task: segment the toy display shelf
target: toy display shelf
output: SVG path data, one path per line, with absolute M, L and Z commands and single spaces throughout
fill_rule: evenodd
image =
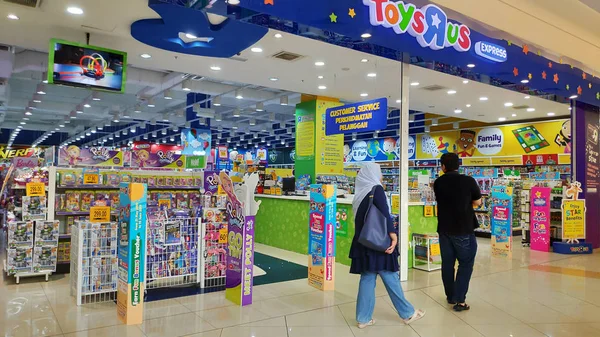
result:
M 39 272 L 20 272 L 13 274 L 16 280 L 16 284 L 20 284 L 20 278 L 33 277 L 45 276 L 45 281 L 48 282 L 49 278 L 49 276 L 54 272 L 50 271 L 41 271 Z M 4 261 L 3 270 L 7 273 L 8 273 L 7 266 L 7 262 L 5 258 Z
M 118 186 L 106 185 L 60 185 L 55 187 L 58 189 L 71 189 L 78 190 L 76 189 L 87 190 L 92 190 L 96 189 L 107 190 L 113 189 L 116 190 L 120 188 Z M 148 186 L 147 189 L 150 190 L 196 190 L 200 188 L 193 186 Z

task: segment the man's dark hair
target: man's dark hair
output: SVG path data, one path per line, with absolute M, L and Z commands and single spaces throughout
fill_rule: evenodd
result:
M 440 159 L 441 165 L 444 165 L 447 171 L 457 171 L 459 167 L 459 158 L 457 154 L 455 153 L 446 153 L 442 155 Z

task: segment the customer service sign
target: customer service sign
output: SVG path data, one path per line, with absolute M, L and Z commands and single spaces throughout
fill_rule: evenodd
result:
M 378 99 L 351 104 L 326 109 L 326 135 L 345 134 L 349 133 L 382 130 L 386 128 L 387 124 L 387 98 Z

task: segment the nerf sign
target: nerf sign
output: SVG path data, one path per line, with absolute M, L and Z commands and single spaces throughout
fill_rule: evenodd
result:
M 414 4 L 406 3 L 402 1 L 374 0 L 363 0 L 364 5 L 369 6 L 370 12 L 370 25 L 377 26 L 381 25 L 387 28 L 392 28 L 396 34 L 403 34 L 407 32 L 412 36 L 416 38 L 418 43 L 424 48 L 428 47 L 433 50 L 440 50 L 447 47 L 452 47 L 461 53 L 470 50 L 472 42 L 470 37 L 471 31 L 466 25 L 453 23 L 448 21 L 448 17 L 444 11 L 437 6 L 431 4 L 418 9 Z

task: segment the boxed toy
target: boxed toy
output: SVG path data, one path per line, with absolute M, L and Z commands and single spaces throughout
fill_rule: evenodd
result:
M 57 246 L 37 246 L 34 248 L 33 263 L 33 272 L 49 271 L 54 272 L 56 271 L 57 255 Z
M 66 194 L 66 211 L 69 212 L 79 212 L 81 208 L 80 203 L 80 194 L 79 192 L 71 191 L 67 191 Z
M 32 257 L 33 253 L 31 247 L 15 247 L 17 248 L 7 249 L 7 264 L 6 268 L 9 275 L 13 275 L 17 273 L 24 272 L 32 272 Z
M 83 211 L 89 211 L 94 201 L 94 193 L 90 191 L 83 191 L 81 194 L 80 201 L 81 199 L 80 206 L 80 210 Z
M 59 228 L 59 221 L 37 221 L 35 227 L 35 234 L 34 238 L 36 246 L 56 246 L 58 242 Z
M 60 186 L 74 186 L 78 184 L 78 176 L 75 171 L 62 171 L 60 174 Z
M 47 200 L 46 196 L 22 196 L 22 217 L 23 221 L 38 220 L 45 220 L 47 213 L 47 208 L 46 204 Z
M 11 249 L 17 246 L 33 246 L 33 221 L 20 221 L 18 222 L 8 222 L 8 245 Z

